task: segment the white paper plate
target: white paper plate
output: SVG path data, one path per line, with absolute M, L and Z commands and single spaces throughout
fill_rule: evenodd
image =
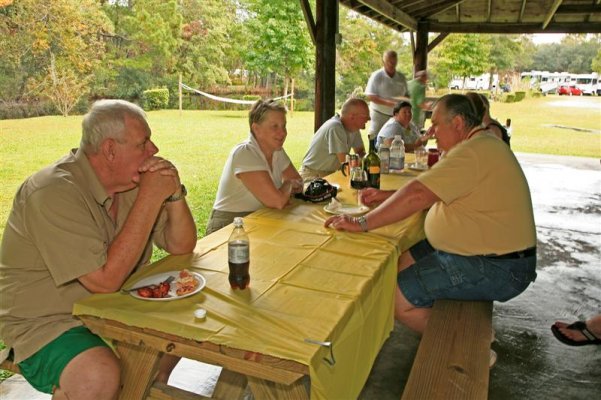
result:
M 342 204 L 338 207 L 334 209 L 329 208 L 330 203 L 322 208 L 328 213 L 338 215 L 342 214 L 355 215 L 363 214 L 369 211 L 370 209 L 369 207 L 349 204 Z
M 411 163 L 406 166 L 409 168 L 409 169 L 419 171 L 424 171 L 428 170 L 428 166 L 426 164 L 425 166 L 423 165 L 421 166 L 416 163 Z
M 175 283 L 179 276 L 179 271 L 171 271 L 155 275 L 139 280 L 130 287 L 142 287 L 152 285 L 157 285 L 166 280 L 170 276 L 176 277 L 172 283 L 167 297 L 161 298 L 149 298 L 138 295 L 137 291 L 130 291 L 130 295 L 138 299 L 152 301 L 170 301 L 185 298 L 197 293 L 205 287 L 206 281 L 204 277 L 198 273 L 194 272 L 189 273 L 197 280 L 198 284 L 195 290 L 189 293 L 179 296 L 176 293 L 176 285 Z

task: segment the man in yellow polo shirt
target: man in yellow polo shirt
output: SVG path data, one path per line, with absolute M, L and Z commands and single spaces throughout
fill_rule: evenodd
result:
M 452 94 L 442 97 L 435 106 L 432 118 L 432 124 L 439 148 L 445 156 L 428 171 L 422 174 L 397 191 L 383 191 L 366 188 L 362 193 L 362 201 L 368 205 L 381 204 L 363 217 L 337 216 L 329 218 L 325 224 L 340 230 L 355 231 L 367 231 L 401 220 L 419 211 L 429 209 L 425 222 L 426 239 L 405 252 L 399 257 L 394 317 L 416 331 L 423 332 L 427 324 L 433 303 L 437 299 L 486 300 L 506 301 L 520 294 L 536 277 L 536 235 L 530 191 L 524 174 L 516 158 L 504 142 L 481 127 L 473 105 L 467 96 Z
M 117 291 L 132 272 L 149 261 L 153 242 L 173 255 L 193 252 L 196 241 L 196 227 L 185 199 L 185 188 L 180 182 L 177 169 L 168 161 L 155 155 L 159 150 L 151 140 L 151 132 L 142 109 L 135 105 L 121 100 L 102 100 L 95 103 L 83 120 L 80 148 L 72 150 L 60 160 L 29 177 L 18 190 L 5 229 L 0 250 L 0 338 L 12 349 L 14 360 L 19 366 L 24 377 L 38 390 L 53 394 L 53 399 L 116 399 L 120 386 L 120 362 L 108 346 L 70 314 L 74 302 L 93 293 L 108 293 Z M 176 360 L 164 358 L 161 373 L 168 375 Z

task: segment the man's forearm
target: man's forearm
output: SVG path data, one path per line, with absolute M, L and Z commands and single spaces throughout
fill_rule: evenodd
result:
M 166 249 L 170 254 L 184 254 L 192 252 L 195 247 L 197 239 L 197 232 L 195 223 L 187 202 L 183 199 L 175 202 L 169 202 L 165 205 L 168 217 L 167 226 L 165 231 Z
M 438 200 L 437 196 L 421 183 L 414 180 L 394 193 L 379 206 L 367 214 L 367 218 L 369 229 L 373 229 L 391 224 L 404 219 L 419 211 L 426 209 L 433 205 Z

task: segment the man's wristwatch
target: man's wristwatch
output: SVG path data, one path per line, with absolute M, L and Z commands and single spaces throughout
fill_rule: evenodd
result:
M 182 184 L 181 183 L 180 192 L 179 194 L 173 194 L 166 199 L 165 202 L 173 202 L 178 201 L 186 197 L 187 193 L 186 187 Z
M 357 221 L 361 228 L 361 229 L 363 232 L 367 232 L 368 230 L 367 221 L 365 216 L 361 216 L 356 218 L 356 223 Z

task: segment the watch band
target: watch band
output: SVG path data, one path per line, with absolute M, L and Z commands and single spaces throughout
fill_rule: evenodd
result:
M 355 219 L 359 224 L 363 232 L 367 232 L 368 230 L 367 220 L 365 216 L 360 216 Z
M 173 202 L 178 201 L 186 197 L 187 193 L 186 187 L 182 184 L 181 183 L 180 191 L 179 195 L 172 195 L 168 197 L 165 201 L 166 202 Z

